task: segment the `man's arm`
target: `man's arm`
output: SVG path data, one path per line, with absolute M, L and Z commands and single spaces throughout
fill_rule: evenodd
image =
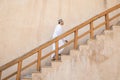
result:
M 67 43 L 69 41 L 65 38 L 63 38 L 63 41 Z

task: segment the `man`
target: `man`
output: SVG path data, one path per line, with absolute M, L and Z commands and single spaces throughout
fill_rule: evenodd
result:
M 62 19 L 59 19 L 58 22 L 58 24 L 55 28 L 52 38 L 54 38 L 62 34 L 62 30 L 64 23 Z M 59 47 L 63 45 L 64 45 L 65 42 L 69 42 L 68 41 L 64 39 L 60 39 L 62 40 L 59 40 Z M 51 57 L 52 60 L 55 60 L 55 54 L 52 54 Z M 61 55 L 61 52 L 64 50 L 62 49 L 60 50 L 59 50 L 58 54 Z M 55 50 L 55 44 L 53 44 L 53 50 Z

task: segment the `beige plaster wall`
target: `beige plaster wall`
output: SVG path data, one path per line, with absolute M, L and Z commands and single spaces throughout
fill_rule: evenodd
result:
M 58 19 L 61 18 L 65 21 L 64 30 L 64 32 L 79 24 L 84 21 L 101 12 L 107 8 L 109 8 L 115 5 L 120 3 L 120 0 L 0 0 L 0 66 L 22 55 L 41 44 L 51 39 L 51 37 Z

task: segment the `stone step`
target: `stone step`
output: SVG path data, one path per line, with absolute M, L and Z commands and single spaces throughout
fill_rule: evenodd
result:
M 113 34 L 113 31 L 111 30 L 105 30 L 104 33 L 105 35 L 109 35 Z
M 51 64 L 52 64 L 52 68 L 56 68 L 55 69 L 59 68 L 59 67 L 62 63 L 62 61 L 52 61 Z
M 41 79 L 39 80 L 45 80 L 46 76 L 50 75 L 48 74 L 53 74 L 51 73 L 56 71 L 56 69 L 55 68 L 49 67 L 44 67 L 41 69 L 41 73 L 39 78 Z M 39 74 L 38 73 L 38 75 L 39 75 Z
M 30 74 L 28 75 L 23 76 L 22 80 L 32 80 L 32 75 Z
M 119 31 L 120 33 L 120 26 L 113 26 L 113 31 Z
M 80 51 L 78 50 L 72 49 L 74 50 L 70 50 L 71 61 L 74 61 L 72 62 L 76 61 L 75 62 L 78 61 L 78 57 L 80 53 Z
M 105 79 L 110 80 L 120 80 L 120 79 L 117 78 L 120 76 L 119 70 L 120 72 L 120 67 L 119 69 L 120 65 L 120 57 L 119 59 L 120 54 L 115 54 L 111 56 L 111 57 L 100 64 L 99 64 L 98 68 L 100 71 L 100 73 L 99 73 L 101 76 L 103 80 L 107 80 Z
M 113 26 L 113 28 L 114 38 L 117 39 L 115 40 L 119 42 L 120 40 L 120 36 L 119 38 L 120 34 L 120 26 Z
M 98 47 L 98 42 L 99 40 L 92 39 L 91 41 L 91 39 L 87 41 L 87 45 L 88 44 L 90 49 L 93 50 L 95 49 L 95 47 Z M 98 48 L 96 48 L 96 49 L 97 49 Z
M 89 48 L 92 46 L 86 45 L 81 45 L 79 48 L 80 52 L 79 53 L 80 56 L 89 57 L 92 55 L 92 50 Z
M 80 51 L 78 50 L 73 50 L 75 49 L 71 50 L 70 51 L 70 56 L 73 57 L 77 55 L 77 53 L 78 55 Z
M 97 35 L 96 38 L 96 40 L 105 40 L 105 35 Z
M 24 79 L 20 79 L 23 80 L 32 80 L 32 78 L 22 78 Z
M 47 74 L 51 72 L 57 70 L 55 68 L 51 67 L 50 67 L 44 66 L 46 67 L 42 67 L 41 72 L 43 74 Z
M 71 58 L 71 56 L 69 55 L 62 55 L 61 57 L 61 61 L 63 61 L 63 62 L 67 60 L 70 60 Z
M 32 73 L 32 80 L 41 80 L 41 73 L 39 72 L 36 72 Z
M 95 42 L 97 40 L 93 39 L 88 39 L 87 42 L 88 45 Z
M 104 32 L 105 36 L 104 34 L 105 38 L 105 40 L 109 40 L 107 39 L 112 40 L 113 38 L 113 31 L 111 30 L 105 30 Z
M 80 45 L 79 47 L 79 51 L 80 50 L 86 49 L 84 50 L 89 49 L 89 45 Z

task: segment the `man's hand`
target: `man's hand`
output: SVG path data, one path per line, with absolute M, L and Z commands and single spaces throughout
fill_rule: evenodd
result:
M 69 41 L 65 40 L 66 43 L 69 43 L 67 42 Z

